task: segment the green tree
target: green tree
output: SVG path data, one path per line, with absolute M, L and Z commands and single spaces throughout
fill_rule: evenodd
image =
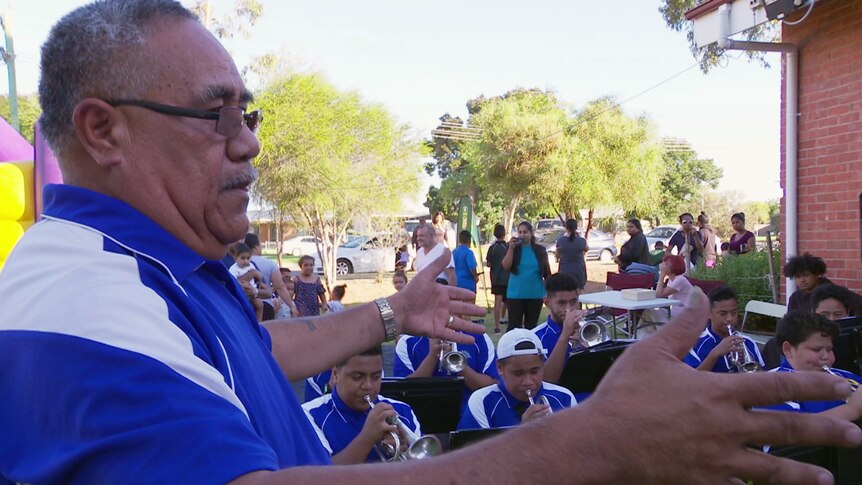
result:
M 702 48 L 697 47 L 694 40 L 693 23 L 685 19 L 685 13 L 698 5 L 702 1 L 696 0 L 662 0 L 659 10 L 666 23 L 672 30 L 685 32 L 693 55 L 699 62 L 701 70 L 705 72 L 719 64 L 723 55 L 724 51 L 718 47 L 716 43 L 711 44 Z M 745 40 L 756 41 L 773 41 L 778 38 L 780 32 L 778 26 L 775 22 L 768 22 L 747 30 L 743 33 Z M 745 55 L 751 60 L 758 62 L 765 67 L 769 66 L 763 53 L 754 51 L 745 51 Z
M 34 140 L 34 131 L 36 123 L 41 113 L 41 108 L 36 93 L 30 95 L 18 96 L 18 101 L 19 117 L 21 125 L 20 133 L 33 145 Z M 8 121 L 11 115 L 10 112 L 9 99 L 8 95 L 0 95 L 0 115 Z
M 200 17 L 202 23 L 217 37 L 224 40 L 233 38 L 237 34 L 248 37 L 252 28 L 263 14 L 263 4 L 258 0 L 236 0 L 231 11 L 220 16 L 213 12 L 210 0 L 198 0 L 189 8 Z
M 470 125 L 480 130 L 479 140 L 464 143 L 463 159 L 470 161 L 467 165 L 477 186 L 482 188 L 485 194 L 492 194 L 505 204 L 502 209 L 502 219 L 505 227 L 511 227 L 520 204 L 529 196 L 536 193 L 549 183 L 553 172 L 550 168 L 555 165 L 554 159 L 560 156 L 566 137 L 565 131 L 566 117 L 564 110 L 559 106 L 553 93 L 537 90 L 518 89 L 490 99 L 480 97 L 467 104 L 471 112 Z
M 643 213 L 656 206 L 659 192 L 659 178 L 662 172 L 660 148 L 652 133 L 652 128 L 646 119 L 630 117 L 623 112 L 612 98 L 604 97 L 589 103 L 570 118 L 565 149 L 549 159 L 550 176 L 547 183 L 532 195 L 535 200 L 543 201 L 553 213 L 573 217 L 582 209 L 588 210 L 587 232 L 592 226 L 592 218 L 595 208 L 603 206 L 619 206 L 628 214 Z
M 422 145 L 406 136 L 407 127 L 396 123 L 391 115 L 378 105 L 364 103 L 357 94 L 340 92 L 320 76 L 311 74 L 296 74 L 277 79 L 258 94 L 254 107 L 263 108 L 271 122 L 263 123 L 259 135 L 263 149 L 254 162 L 261 176 L 254 189 L 256 197 L 279 212 L 304 221 L 323 242 L 320 252 L 326 283 L 330 287 L 337 281 L 335 250 L 357 215 L 383 215 L 398 212 L 403 195 L 416 192 L 421 167 Z
M 654 220 L 656 225 L 669 221 L 675 221 L 679 213 L 692 211 L 699 201 L 694 200 L 705 188 L 716 189 L 723 174 L 722 169 L 716 166 L 712 159 L 700 159 L 694 151 L 685 142 L 681 145 L 677 141 L 674 148 L 668 148 L 669 144 L 665 138 L 665 148 L 662 154 L 662 162 L 664 169 L 661 180 L 660 202 L 649 214 Z

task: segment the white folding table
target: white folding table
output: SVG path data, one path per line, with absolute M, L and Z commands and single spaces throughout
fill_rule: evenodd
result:
M 646 300 L 635 300 L 623 299 L 621 291 L 603 291 L 605 292 L 586 293 L 579 295 L 579 303 L 600 305 L 607 307 L 627 310 L 628 314 L 627 331 L 632 338 L 636 338 L 637 328 L 637 323 L 634 319 L 633 311 L 654 308 L 667 307 L 669 312 L 669 307 L 682 303 L 681 301 L 667 298 L 658 298 Z M 614 319 L 613 332 L 613 337 L 616 338 L 616 322 Z

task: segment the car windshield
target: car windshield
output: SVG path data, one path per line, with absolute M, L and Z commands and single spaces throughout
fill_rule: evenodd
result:
M 552 231 L 541 236 L 538 240 L 543 243 L 552 243 L 557 241 L 565 232 L 563 231 Z
M 344 244 L 340 247 L 351 248 L 356 248 L 360 246 L 368 240 L 368 236 L 357 236 L 359 237 L 354 237 L 349 240 Z

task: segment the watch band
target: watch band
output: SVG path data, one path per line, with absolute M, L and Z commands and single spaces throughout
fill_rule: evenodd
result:
M 379 298 L 374 300 L 374 301 L 378 308 L 383 322 L 385 333 L 385 341 L 390 341 L 395 339 L 396 333 L 396 329 L 395 316 L 389 303 L 386 298 Z

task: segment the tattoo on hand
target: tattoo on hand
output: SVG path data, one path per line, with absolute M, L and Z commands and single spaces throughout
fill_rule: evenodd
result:
M 305 319 L 298 319 L 297 321 L 306 325 L 311 332 L 316 331 L 317 329 L 313 322 L 313 321 Z

